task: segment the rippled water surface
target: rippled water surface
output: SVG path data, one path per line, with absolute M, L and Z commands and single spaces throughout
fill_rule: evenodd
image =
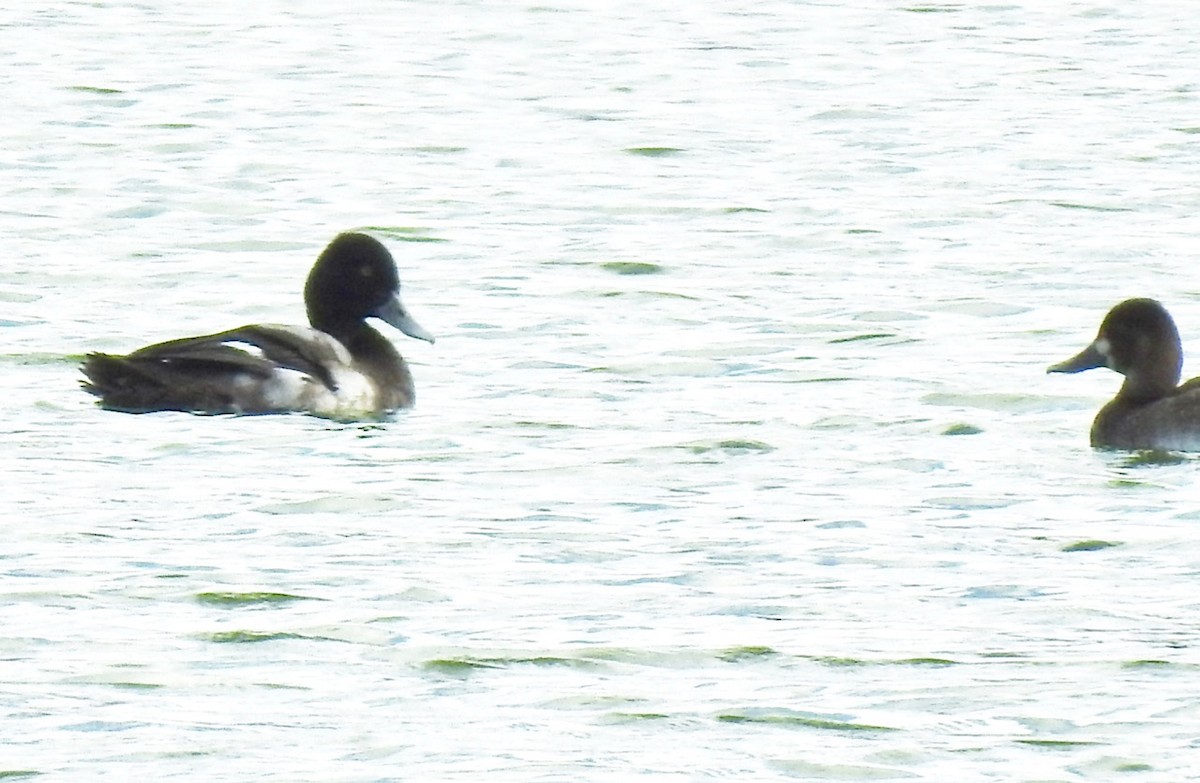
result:
M 6 98 L 0 198 L 0 380 L 4 540 L 0 547 L 0 778 L 342 781 L 425 780 L 1189 780 L 1200 752 L 1197 463 L 1192 458 L 1095 452 L 1086 446 L 1090 417 L 1119 384 L 1112 373 L 1045 377 L 1043 368 L 1082 349 L 1110 305 L 1128 296 L 1158 296 L 1175 313 L 1188 348 L 1199 346 L 1200 30 L 1192 4 L 601 3 L 385 3 L 25 4 L 0 26 L 0 77 Z M 308 417 L 129 416 L 99 410 L 77 387 L 80 355 L 254 322 L 301 322 L 300 288 L 312 260 L 334 233 L 369 228 L 396 253 L 413 314 L 439 338 L 432 348 L 389 331 L 414 368 L 419 407 L 381 424 L 339 424 Z

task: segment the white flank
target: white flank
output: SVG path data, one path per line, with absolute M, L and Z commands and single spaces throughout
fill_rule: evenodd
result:
M 255 344 L 236 340 L 229 340 L 221 343 L 221 345 L 241 351 L 260 359 L 265 356 L 261 348 Z
M 332 391 L 319 379 L 298 370 L 278 367 L 262 388 L 265 403 L 276 409 L 308 411 L 330 417 L 347 417 L 375 411 L 376 390 L 365 376 L 353 368 L 353 359 L 349 352 L 341 343 L 324 332 L 308 327 L 285 325 L 271 325 L 271 329 L 289 334 L 298 342 L 306 343 L 309 347 L 308 353 L 328 370 L 337 391 Z M 230 340 L 227 345 L 236 345 L 239 349 L 253 348 L 262 355 L 257 347 Z

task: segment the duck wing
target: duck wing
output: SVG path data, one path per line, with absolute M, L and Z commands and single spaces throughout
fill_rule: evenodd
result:
M 214 334 L 172 340 L 147 346 L 123 357 L 99 353 L 89 354 L 83 363 L 84 389 L 100 398 L 104 406 L 129 411 L 178 410 L 212 412 L 267 412 L 278 409 L 266 399 L 265 390 L 288 371 L 309 377 L 333 393 L 337 391 L 334 374 L 335 367 L 348 365 L 352 360 L 346 348 L 330 335 L 311 328 L 280 325 L 252 325 Z
M 248 325 L 216 334 L 172 340 L 144 347 L 128 355 L 129 360 L 164 363 L 213 372 L 241 372 L 265 379 L 280 369 L 294 370 L 315 378 L 332 391 L 337 391 L 331 368 L 336 365 L 349 365 L 352 360 L 347 350 L 336 339 L 316 329 L 283 325 Z

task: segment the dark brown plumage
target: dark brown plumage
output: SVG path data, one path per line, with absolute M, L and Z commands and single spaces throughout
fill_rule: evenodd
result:
M 1178 331 L 1172 318 L 1160 303 L 1151 299 L 1139 298 L 1124 301 L 1112 308 L 1106 316 L 1094 341 L 1078 355 L 1048 368 L 1049 373 L 1075 373 L 1098 367 L 1107 367 L 1125 376 L 1117 396 L 1099 411 L 1091 427 L 1090 438 L 1092 446 L 1122 449 L 1158 449 L 1188 451 L 1200 450 L 1200 377 L 1179 385 L 1182 366 L 1182 350 Z

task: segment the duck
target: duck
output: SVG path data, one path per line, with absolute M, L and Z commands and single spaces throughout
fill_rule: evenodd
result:
M 1047 373 L 1076 373 L 1104 366 L 1123 375 L 1125 379 L 1115 398 L 1102 407 L 1095 418 L 1090 431 L 1090 444 L 1096 448 L 1129 450 L 1199 451 L 1200 447 L 1200 377 L 1181 384 L 1182 351 L 1179 333 L 1173 318 L 1159 301 L 1148 298 L 1132 298 L 1117 304 L 1105 315 L 1095 339 L 1078 355 L 1047 368 Z
M 415 404 L 414 380 L 406 363 L 390 340 L 366 322 L 369 317 L 384 321 L 410 337 L 434 344 L 434 337 L 413 318 L 400 299 L 400 281 L 393 256 L 379 240 L 365 233 L 349 232 L 338 234 L 320 254 L 307 277 L 303 294 L 309 325 L 252 324 L 217 333 L 158 342 L 124 355 L 90 352 L 81 364 L 83 390 L 97 397 L 100 408 L 129 413 L 175 411 L 199 414 L 248 414 L 305 413 L 333 419 L 377 419 Z

